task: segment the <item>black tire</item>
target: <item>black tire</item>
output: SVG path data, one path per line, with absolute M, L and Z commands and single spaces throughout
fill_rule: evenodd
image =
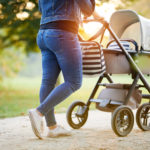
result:
M 111 122 L 111 124 L 112 128 L 116 135 L 123 137 L 128 135 L 131 131 L 133 127 L 134 123 L 134 116 L 132 110 L 131 111 L 130 107 L 122 105 L 122 106 L 117 107 L 114 111 L 112 115 Z
M 82 127 L 85 123 L 87 121 L 88 115 L 88 111 L 86 111 L 84 115 L 81 117 L 77 115 L 77 110 L 78 112 L 80 108 L 81 110 L 85 105 L 86 104 L 80 101 L 76 101 L 72 103 L 69 107 L 67 112 L 67 116 L 65 117 L 67 117 L 67 121 L 70 126 L 74 129 L 78 129 Z
M 150 103 L 145 103 L 141 105 L 138 109 L 136 113 L 136 121 L 139 128 L 144 131 L 149 131 L 150 129 Z

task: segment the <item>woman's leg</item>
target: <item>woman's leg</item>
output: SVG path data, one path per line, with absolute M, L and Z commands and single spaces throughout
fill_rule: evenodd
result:
M 45 44 L 47 47 L 47 48 L 52 50 L 56 56 L 58 63 L 62 71 L 64 76 L 65 82 L 54 89 L 51 92 L 46 98 L 40 105 L 37 109 L 40 112 L 44 115 L 45 115 L 50 111 L 58 104 L 61 102 L 71 94 L 75 91 L 81 87 L 82 79 L 82 66 L 81 51 L 77 36 L 75 34 L 63 31 L 64 32 L 59 31 L 55 32 L 50 30 L 46 33 L 45 32 L 44 40 Z
M 43 71 L 42 80 L 40 91 L 40 103 L 43 103 L 46 98 L 51 92 L 54 88 L 59 74 L 60 72 L 60 68 L 57 62 L 56 55 L 55 57 L 54 53 L 47 49 L 43 50 L 41 50 L 42 54 L 42 67 Z M 54 108 L 53 108 L 46 114 L 45 115 L 46 122 L 48 127 L 51 126 L 55 125 L 56 123 L 56 121 L 54 115 Z
M 42 57 L 42 68 L 43 72 L 42 77 L 42 81 L 40 91 L 40 103 L 44 103 L 43 102 L 53 89 L 55 86 L 58 76 L 60 72 L 60 68 L 57 61 L 55 54 L 46 47 L 43 40 L 43 36 L 45 31 L 44 30 L 40 30 L 37 37 L 37 43 L 40 49 L 41 49 Z M 54 108 L 52 108 L 45 116 L 47 126 L 51 126 L 56 124 L 56 121 L 54 115 Z

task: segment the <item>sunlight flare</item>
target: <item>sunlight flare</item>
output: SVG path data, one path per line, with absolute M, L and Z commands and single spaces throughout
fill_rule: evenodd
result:
M 110 17 L 111 17 L 112 13 L 116 11 L 116 7 L 118 6 L 119 2 L 118 0 L 116 4 L 116 0 L 113 0 L 113 1 L 101 4 L 99 1 L 96 1 L 97 4 L 95 9 L 97 13 L 101 16 L 105 18 L 105 20 L 109 21 Z M 89 35 L 93 35 L 97 31 L 103 26 L 99 23 L 94 22 L 92 23 L 83 24 L 84 31 Z

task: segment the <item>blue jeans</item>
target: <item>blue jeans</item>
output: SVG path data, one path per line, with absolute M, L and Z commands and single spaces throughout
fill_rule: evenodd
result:
M 42 66 L 43 70 L 42 81 L 40 91 L 40 104 L 37 108 L 45 117 L 47 125 L 48 126 L 52 126 L 56 124 L 56 122 L 54 112 L 54 107 L 58 104 L 64 100 L 75 91 L 77 90 L 81 87 L 82 79 L 82 66 L 81 49 L 79 44 L 77 35 L 73 33 L 61 30 L 55 29 L 46 29 L 44 30 L 39 30 L 37 38 L 37 43 L 41 51 L 42 55 Z M 62 71 L 64 79 L 64 83 L 63 83 L 55 88 L 55 85 L 60 71 Z

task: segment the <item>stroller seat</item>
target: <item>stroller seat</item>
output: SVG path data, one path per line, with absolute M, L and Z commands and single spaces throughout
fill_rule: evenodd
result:
M 130 52 L 130 51 L 134 52 L 132 51 L 138 51 L 138 45 L 136 41 L 131 39 L 123 39 L 121 40 L 120 40 L 122 45 L 123 45 L 126 50 Z M 113 40 L 112 40 L 107 44 L 107 48 L 109 49 L 120 50 L 120 48 L 117 43 Z
M 123 53 L 118 44 L 113 40 L 111 40 L 107 45 L 106 49 L 103 49 L 106 66 L 106 72 L 112 74 L 128 74 L 132 73 L 133 69 L 130 64 L 126 57 Z M 123 46 L 129 53 L 133 58 L 143 73 L 149 75 L 150 73 L 149 65 L 148 65 L 150 61 L 149 56 L 150 56 L 150 52 L 148 52 L 144 50 L 139 51 L 139 47 L 136 41 L 132 39 L 121 39 L 120 42 Z

